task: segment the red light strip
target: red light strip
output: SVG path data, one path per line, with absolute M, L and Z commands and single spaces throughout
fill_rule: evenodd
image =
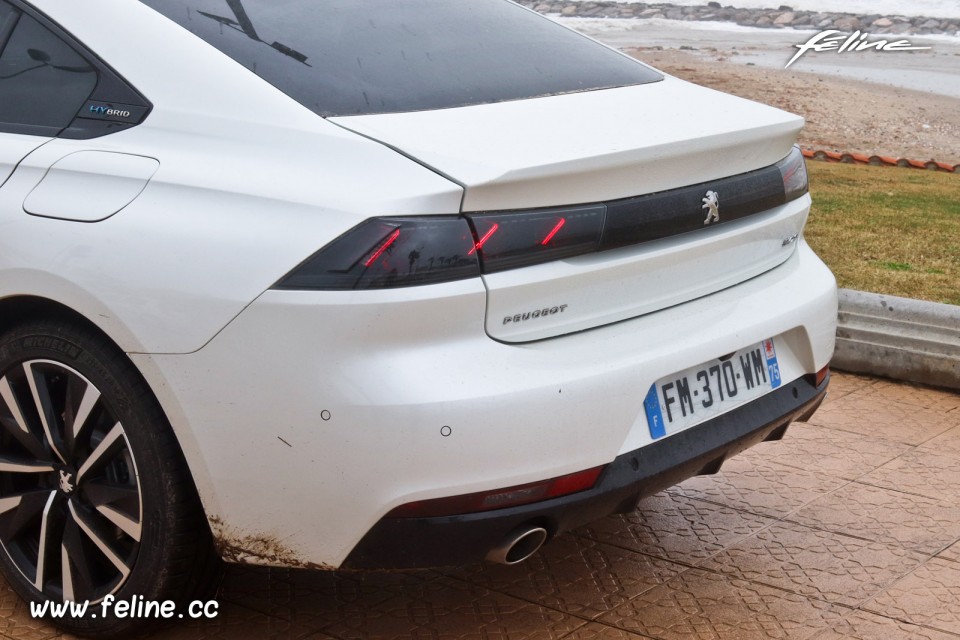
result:
M 400 234 L 400 230 L 398 227 L 365 263 L 365 267 L 370 267 L 398 238 Z
M 494 223 L 493 225 L 481 239 L 476 243 L 474 248 L 469 251 L 467 255 L 471 255 L 482 248 L 483 246 L 498 229 L 500 224 Z
M 561 218 L 557 225 L 552 229 L 541 243 L 541 245 L 546 246 L 566 223 L 565 218 Z
M 595 486 L 601 474 L 606 467 L 602 466 L 547 480 L 482 492 L 411 502 L 396 507 L 384 517 L 391 518 L 434 517 L 481 512 L 533 503 L 589 490 Z

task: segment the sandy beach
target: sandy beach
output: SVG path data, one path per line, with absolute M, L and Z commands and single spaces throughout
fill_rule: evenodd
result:
M 792 45 L 806 41 L 813 33 L 801 31 L 699 28 L 664 20 L 594 20 L 573 18 L 563 22 L 624 51 L 669 74 L 719 90 L 770 104 L 804 116 L 807 122 L 799 140 L 805 147 L 960 164 L 960 40 L 912 38 L 914 44 L 930 46 L 931 50 L 907 52 L 808 53 L 787 70 L 782 67 L 797 50 Z

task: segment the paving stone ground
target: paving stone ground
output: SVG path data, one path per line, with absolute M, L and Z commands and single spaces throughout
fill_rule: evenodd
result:
M 761 444 L 729 462 L 719 474 L 691 480 L 643 501 L 634 513 L 609 517 L 556 539 L 528 562 L 512 567 L 485 565 L 446 571 L 352 575 L 241 567 L 229 568 L 218 597 L 222 609 L 216 620 L 185 623 L 154 635 L 159 640 L 295 638 L 516 639 L 807 639 L 960 639 L 960 395 L 835 372 L 829 399 L 809 423 L 793 424 L 782 442 Z M 68 639 L 51 627 L 30 618 L 28 610 L 0 580 L 0 637 L 18 640 Z

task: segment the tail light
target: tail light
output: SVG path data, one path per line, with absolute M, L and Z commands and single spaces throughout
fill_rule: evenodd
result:
M 476 214 L 467 214 L 477 240 L 475 250 L 480 257 L 483 273 L 491 273 L 597 251 L 603 228 L 606 207 L 602 205 L 524 212 Z
M 794 146 L 790 154 L 776 164 L 783 178 L 785 201 L 788 202 L 800 197 L 808 192 L 808 178 L 804 159 L 799 146 Z
M 473 236 L 467 221 L 460 217 L 442 216 L 406 218 L 376 218 L 365 221 L 316 253 L 277 284 L 274 288 L 336 290 L 377 289 L 425 285 L 480 276 L 480 269 Z

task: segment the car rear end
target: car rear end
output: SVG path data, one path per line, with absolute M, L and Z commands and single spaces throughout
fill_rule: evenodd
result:
M 548 538 L 610 512 L 631 510 L 640 498 L 696 474 L 714 472 L 731 456 L 763 440 L 780 438 L 791 421 L 808 417 L 824 398 L 836 323 L 836 281 L 801 236 L 810 208 L 803 158 L 793 144 L 803 120 L 786 112 L 698 87 L 659 73 L 507 2 L 422 3 L 450 32 L 448 39 L 423 45 L 438 31 L 395 3 L 383 3 L 377 21 L 362 22 L 353 3 L 330 3 L 327 21 L 358 40 L 384 34 L 380 49 L 355 56 L 360 76 L 351 80 L 334 73 L 335 86 L 363 87 L 330 103 L 282 84 L 296 73 L 314 74 L 320 54 L 285 31 L 292 17 L 309 24 L 312 13 L 278 13 L 251 1 L 243 15 L 207 11 L 185 26 L 330 122 L 393 150 L 462 189 L 460 208 L 429 215 L 395 215 L 380 211 L 346 221 L 339 236 L 317 238 L 316 253 L 297 256 L 285 273 L 202 348 L 192 353 L 134 356 L 176 425 L 191 432 L 212 484 L 201 491 L 216 534 L 233 559 L 276 564 L 360 568 L 413 567 L 524 559 Z M 535 65 L 498 74 L 499 61 L 462 68 L 464 81 L 453 64 L 406 96 L 399 59 L 418 53 L 430 61 L 450 56 L 458 38 L 483 55 L 522 46 Z M 582 46 L 589 63 L 553 74 L 549 58 Z M 469 29 L 508 35 L 508 43 L 476 45 Z M 264 50 L 283 74 L 243 57 Z M 349 39 L 338 41 L 337 56 L 349 59 Z M 174 18 L 178 8 L 148 1 Z M 282 552 L 263 543 L 283 539 Z

